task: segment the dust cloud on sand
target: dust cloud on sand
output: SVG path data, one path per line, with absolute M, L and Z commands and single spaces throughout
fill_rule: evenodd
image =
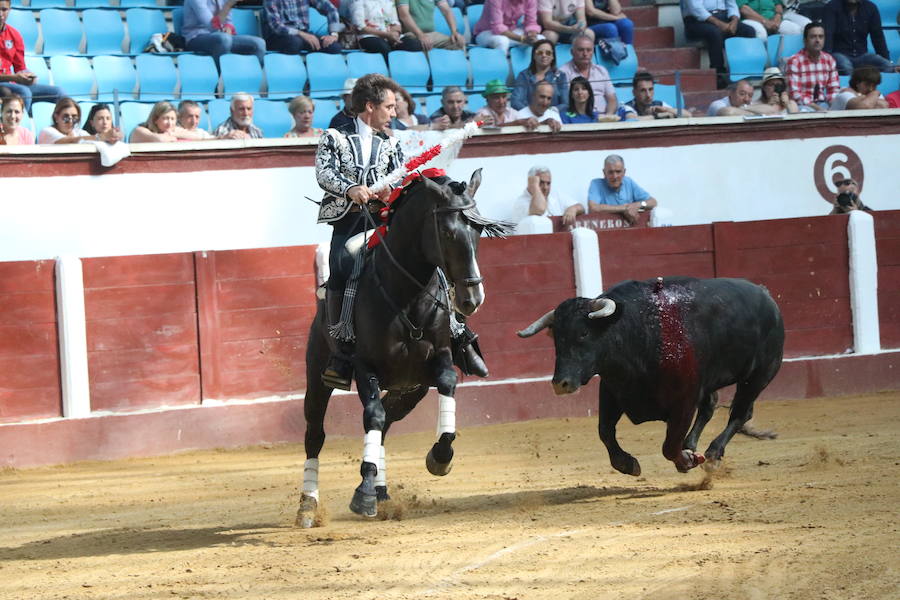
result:
M 454 470 L 443 479 L 429 476 L 423 463 L 434 434 L 389 436 L 387 443 L 391 502 L 377 519 L 363 520 L 346 508 L 359 478 L 359 439 L 329 439 L 321 456 L 321 527 L 307 530 L 293 528 L 304 457 L 301 445 L 186 453 L 167 457 L 0 472 L 0 599 L 136 600 L 169 598 L 380 600 L 435 598 L 508 600 L 625 598 L 632 599 L 876 599 L 900 597 L 897 506 L 900 501 L 900 393 L 853 397 L 758 403 L 755 424 L 779 431 L 775 441 L 736 436 L 717 470 L 696 469 L 682 476 L 661 455 L 663 424 L 619 425 L 619 443 L 642 462 L 643 476 L 635 478 L 615 473 L 597 436 L 595 418 L 546 420 L 466 429 L 457 442 Z M 720 410 L 708 426 L 700 450 L 723 428 L 727 414 Z

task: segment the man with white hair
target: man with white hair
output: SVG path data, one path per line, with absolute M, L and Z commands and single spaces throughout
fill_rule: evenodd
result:
M 528 172 L 526 191 L 514 200 L 510 217 L 511 222 L 518 223 L 530 216 L 561 216 L 564 225 L 573 225 L 577 216 L 585 213 L 585 207 L 580 203 L 571 199 L 558 194 L 556 190 L 551 191 L 552 176 L 549 167 L 538 165 L 532 167 Z
M 620 155 L 611 154 L 605 158 L 603 170 L 604 178 L 593 179 L 590 184 L 588 195 L 589 210 L 592 212 L 618 214 L 632 226 L 637 220 L 640 212 L 651 210 L 657 206 L 657 201 L 647 192 L 629 177 L 625 175 L 624 159 Z
M 238 92 L 232 96 L 230 108 L 230 116 L 216 128 L 213 134 L 218 139 L 258 139 L 264 137 L 262 131 L 252 123 L 254 98 L 249 94 L 244 92 Z

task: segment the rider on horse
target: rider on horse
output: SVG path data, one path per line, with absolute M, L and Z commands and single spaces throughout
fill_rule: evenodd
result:
M 384 133 L 395 113 L 395 95 L 400 88 L 396 81 L 379 74 L 368 74 L 358 80 L 352 91 L 350 107 L 357 116 L 352 122 L 339 129 L 328 129 L 321 137 L 316 156 L 316 176 L 319 185 L 325 192 L 319 211 L 318 222 L 331 224 L 333 228 L 329 259 L 330 274 L 326 287 L 326 314 L 330 331 L 335 331 L 340 323 L 346 285 L 353 270 L 354 258 L 344 245 L 353 236 L 370 228 L 369 221 L 362 212 L 370 210 L 370 201 L 385 201 L 390 190 L 377 195 L 370 188 L 376 181 L 403 164 L 404 159 L 398 140 Z M 353 374 L 352 357 L 354 353 L 353 340 L 337 338 L 337 347 L 322 375 L 323 382 L 333 388 L 349 391 Z M 454 341 L 455 363 L 467 374 L 487 376 L 487 369 L 474 344 L 477 337 L 467 326 Z

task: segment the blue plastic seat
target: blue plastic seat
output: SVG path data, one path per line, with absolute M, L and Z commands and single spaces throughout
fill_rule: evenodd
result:
M 141 101 L 156 101 L 175 98 L 178 81 L 178 72 L 172 57 L 162 54 L 146 53 L 137 55 L 135 60 Z
M 44 56 L 32 55 L 25 55 L 25 60 L 26 68 L 38 77 L 38 83 L 51 84 L 51 74 Z
M 197 100 L 208 100 L 214 98 L 218 84 L 219 76 L 213 58 L 207 55 L 182 54 L 178 58 L 179 77 L 181 85 L 181 98 Z
M 50 58 L 50 70 L 52 74 L 54 84 L 63 88 L 67 95 L 79 101 L 91 99 L 93 90 L 95 86 L 94 72 L 88 59 L 84 57 L 61 55 L 55 55 Z
M 893 73 L 881 73 L 882 81 L 878 88 L 879 91 L 885 96 L 900 89 L 900 73 L 895 72 Z
M 251 9 L 240 9 L 236 8 L 230 11 L 230 16 L 235 27 L 237 34 L 242 35 L 261 36 L 261 31 L 260 22 L 255 11 Z
M 266 75 L 268 94 L 268 98 L 272 99 L 279 98 L 292 98 L 302 93 L 307 81 L 307 73 L 305 64 L 299 56 L 275 53 L 264 56 L 264 70 Z
M 121 54 L 125 33 L 123 22 L 117 11 L 106 10 L 93 8 L 84 11 L 82 16 L 85 35 L 85 52 L 92 55 L 103 54 Z
M 848 75 L 839 75 L 838 80 L 839 78 L 839 85 L 841 89 L 848 87 L 849 87 L 850 76 Z
M 496 79 L 506 82 L 509 74 L 509 65 L 503 51 L 498 49 L 478 47 L 472 47 L 469 51 L 469 61 L 472 72 L 472 87 L 475 91 L 483 89 L 487 82 Z
M 466 87 L 469 76 L 469 65 L 463 50 L 457 50 L 439 49 L 435 48 L 430 51 L 428 57 L 429 61 L 432 66 L 433 91 L 440 92 L 444 87 L 452 85 Z
M 370 73 L 378 73 L 387 76 L 388 70 L 384 58 L 380 53 L 354 52 L 347 54 L 347 66 L 351 77 L 358 78 Z
M 31 9 L 36 9 L 57 8 L 65 6 L 65 0 L 31 0 L 30 5 Z
M 48 55 L 61 54 L 80 54 L 84 34 L 81 21 L 79 20 L 77 12 L 52 8 L 40 10 L 41 27 L 44 40 L 43 53 Z
M 426 91 L 428 82 L 431 75 L 429 65 L 425 54 L 421 52 L 413 52 L 397 50 L 388 54 L 391 77 L 411 93 L 420 93 Z
M 570 61 L 572 58 L 571 50 L 572 46 L 571 44 L 557 44 L 555 47 L 556 62 L 557 68 Z M 594 63 L 601 64 L 595 48 Z
M 434 112 L 441 108 L 442 104 L 442 99 L 440 94 L 434 94 L 426 97 L 425 100 L 425 114 L 430 117 Z
M 473 112 L 476 112 L 483 107 L 486 106 L 486 99 L 479 93 L 473 93 L 471 94 L 466 94 L 467 99 L 467 103 L 466 110 Z
M 153 0 L 119 0 L 119 6 L 124 9 L 133 8 L 149 8 L 158 9 L 158 4 Z
M 654 85 L 654 99 L 663 101 L 673 107 L 677 107 L 679 94 L 676 85 L 657 84 Z M 681 102 L 681 108 L 685 107 L 683 96 Z M 629 93 L 631 92 L 631 88 L 629 88 Z
M 82 9 L 100 8 L 112 6 L 110 0 L 75 0 L 75 8 Z
M 310 87 L 310 96 L 314 98 L 329 97 L 335 98 L 341 96 L 344 82 L 349 76 L 349 71 L 343 56 L 339 54 L 331 54 L 319 52 L 314 52 L 306 55 L 306 63 Z
M 119 105 L 119 127 L 128 140 L 136 127 L 146 123 L 154 104 L 139 102 L 124 102 Z
M 781 35 L 775 34 L 768 37 L 766 44 L 768 65 L 771 66 L 781 67 L 787 59 L 798 52 L 803 46 L 803 37 L 801 34 L 791 35 Z
M 638 62 L 636 51 L 632 45 L 627 45 L 627 57 L 621 61 L 618 65 L 611 61 L 602 60 L 598 63 L 606 68 L 614 85 L 630 85 L 637 70 Z
M 725 49 L 728 60 L 731 81 L 736 81 L 748 77 L 759 77 L 764 70 L 768 57 L 764 42 L 757 38 L 732 37 L 725 40 Z
M 473 31 L 475 26 L 482 16 L 483 10 L 483 4 L 473 4 L 466 7 L 466 21 L 467 25 L 466 30 L 470 35 Z M 474 44 L 474 36 L 471 36 L 470 42 Z
M 173 32 L 180 35 L 182 34 L 183 22 L 183 17 L 184 11 L 183 7 L 174 7 L 171 13 L 172 18 Z
M 510 46 L 510 61 L 514 78 L 522 71 L 526 69 L 530 66 L 531 58 L 531 46 L 525 45 Z M 561 66 L 561 64 L 557 62 L 557 67 Z
M 9 12 L 7 23 L 19 31 L 23 39 L 25 55 L 36 52 L 37 44 L 39 33 L 37 22 L 32 11 L 24 10 L 16 10 L 14 9 Z
M 282 137 L 293 127 L 294 123 L 292 116 L 288 113 L 287 103 L 283 101 L 258 99 L 254 103 L 253 123 L 262 130 L 265 138 L 278 138 Z
M 315 101 L 315 107 L 312 126 L 316 128 L 324 129 L 328 128 L 331 120 L 340 110 L 336 102 L 330 99 L 321 99 Z
M 873 0 L 874 4 L 878 7 L 883 29 L 884 28 L 897 29 L 898 27 L 897 17 L 900 12 L 900 0 Z M 886 30 L 885 35 L 889 34 Z
M 53 125 L 53 113 L 55 109 L 55 103 L 42 101 L 40 102 L 33 102 L 31 107 L 32 119 L 35 129 L 35 133 L 38 135 L 43 128 Z M 85 118 L 87 114 L 82 107 L 82 114 Z
M 207 107 L 210 123 L 210 131 L 214 131 L 217 127 L 230 117 L 230 99 L 217 98 L 209 101 Z
M 93 61 L 94 73 L 97 83 L 97 101 L 102 102 L 112 102 L 115 97 L 114 91 L 118 92 L 119 101 L 134 99 L 134 92 L 137 82 L 137 75 L 130 56 L 102 55 L 94 57 Z
M 164 33 L 168 30 L 163 11 L 158 9 L 136 8 L 126 9 L 126 22 L 129 34 L 129 54 L 140 54 L 149 42 L 152 35 L 156 33 Z
M 309 32 L 321 37 L 329 34 L 327 18 L 310 6 L 308 15 L 309 17 Z
M 443 14 L 438 7 L 435 7 L 434 12 L 434 21 L 435 31 L 449 36 L 451 33 L 450 27 Z M 464 34 L 466 30 L 466 25 L 462 11 L 458 8 L 451 9 L 455 19 L 457 32 L 461 34 Z
M 225 54 L 220 57 L 221 75 L 224 95 L 229 95 L 241 91 L 249 93 L 255 96 L 259 94 L 262 82 L 263 74 L 259 61 L 255 55 Z

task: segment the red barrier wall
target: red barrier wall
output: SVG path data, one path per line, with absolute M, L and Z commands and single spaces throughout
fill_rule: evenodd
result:
M 111 410 L 199 404 L 200 390 L 194 267 L 191 253 L 97 258 L 83 259 L 90 391 L 92 410 Z
M 878 261 L 878 285 L 881 344 L 883 348 L 900 348 L 900 211 L 879 211 L 874 213 L 877 257 Z
M 0 263 L 0 423 L 61 416 L 62 397 L 60 385 L 56 318 L 54 260 Z
M 307 334 L 315 313 L 315 246 L 196 253 L 198 306 L 200 313 L 201 362 L 204 399 L 256 398 L 297 393 L 306 388 L 305 357 Z

